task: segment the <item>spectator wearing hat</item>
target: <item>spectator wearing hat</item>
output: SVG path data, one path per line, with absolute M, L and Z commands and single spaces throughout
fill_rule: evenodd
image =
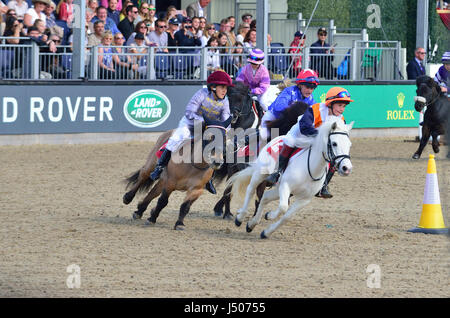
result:
M 206 17 L 207 15 L 206 8 L 210 2 L 212 0 L 199 0 L 195 2 L 188 5 L 186 9 L 186 15 L 192 19 L 194 17 Z
M 250 25 L 252 21 L 253 16 L 249 13 L 246 13 L 242 15 L 241 20 L 242 18 L 242 23 L 246 23 Z
M 425 75 L 425 68 L 423 62 L 425 58 L 426 54 L 426 53 L 425 49 L 421 47 L 417 47 L 414 52 L 415 56 L 416 57 L 408 62 L 407 67 L 407 76 L 408 80 L 415 80 L 418 76 Z
M 251 50 L 247 60 L 248 64 L 243 67 L 241 71 L 236 80 L 242 82 L 249 87 L 251 93 L 257 96 L 261 107 L 266 111 L 269 105 L 265 105 L 264 100 L 264 95 L 267 91 L 270 85 L 270 76 L 267 68 L 263 65 L 264 61 L 264 52 L 256 47 L 255 49 Z
M 166 32 L 168 35 L 168 47 L 169 47 L 168 51 L 170 52 L 174 52 L 177 50 L 174 48 L 170 48 L 177 46 L 177 42 L 175 37 L 175 33 L 178 32 L 179 26 L 179 21 L 176 17 L 169 20 L 168 23 L 169 26 Z
M 329 54 L 334 52 L 334 48 L 330 47 L 330 44 L 326 42 L 327 35 L 327 31 L 324 27 L 320 27 L 317 34 L 318 38 L 318 41 L 314 42 L 311 46 L 310 52 L 311 56 L 311 68 L 315 70 L 318 73 L 319 77 L 323 77 L 327 79 L 332 79 L 334 75 L 332 63 L 334 56 Z
M 450 78 L 449 79 L 450 65 L 450 51 L 448 51 L 444 53 L 441 61 L 443 64 L 438 70 L 436 74 L 435 75 L 434 80 L 438 83 L 441 88 L 441 91 L 447 94 L 448 96 L 449 92 Z
M 299 54 L 302 54 L 304 46 L 305 46 L 306 35 L 299 31 L 297 31 L 294 35 L 294 40 L 291 42 L 289 51 L 288 51 L 291 55 L 293 63 L 292 64 L 292 72 L 291 76 L 296 77 L 301 70 L 302 68 L 302 56 Z
M 50 0 L 33 0 L 33 4 L 34 6 L 33 8 L 29 8 L 25 14 L 24 13 L 24 18 L 23 22 L 26 28 L 31 27 L 34 23 L 37 18 L 46 22 L 46 16 L 44 12 L 46 6 L 51 4 Z

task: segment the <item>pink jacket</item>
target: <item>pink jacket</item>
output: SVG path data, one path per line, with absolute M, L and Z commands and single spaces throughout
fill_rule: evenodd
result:
M 253 72 L 251 64 L 247 64 L 247 65 L 243 67 L 239 75 L 236 79 L 237 81 L 241 81 L 251 89 L 251 93 L 257 95 L 261 95 L 266 92 L 270 85 L 270 76 L 268 71 L 266 67 L 262 64 L 260 66 L 257 70 L 254 77 Z

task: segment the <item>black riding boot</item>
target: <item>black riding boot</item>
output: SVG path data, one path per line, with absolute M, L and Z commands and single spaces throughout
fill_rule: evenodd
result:
M 284 171 L 286 168 L 291 154 L 295 148 L 292 148 L 284 144 L 282 149 L 280 152 L 279 163 L 278 170 L 267 177 L 266 180 L 268 182 L 268 186 L 270 186 L 274 184 L 278 181 L 279 177 Z
M 150 178 L 154 181 L 156 181 L 158 178 L 159 180 L 160 175 L 165 167 L 166 167 L 171 157 L 171 151 L 166 148 L 165 148 L 162 154 L 157 163 L 157 165 L 154 170 L 150 175 Z
M 205 189 L 208 190 L 210 193 L 215 194 L 216 194 L 216 190 L 213 184 L 214 176 L 214 172 L 211 178 L 208 182 L 207 184 L 206 182 Z
M 328 198 L 332 198 L 333 196 L 328 190 L 328 185 L 332 178 L 335 172 L 335 171 L 332 167 L 327 173 L 325 181 L 322 188 L 316 195 L 317 197 Z

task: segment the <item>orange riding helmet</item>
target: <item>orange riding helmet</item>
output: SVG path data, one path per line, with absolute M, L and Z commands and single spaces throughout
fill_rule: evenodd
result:
M 333 87 L 327 92 L 325 102 L 326 106 L 330 107 L 331 103 L 339 101 L 342 101 L 348 103 L 352 102 L 354 101 L 349 98 L 351 97 L 347 90 L 341 87 Z

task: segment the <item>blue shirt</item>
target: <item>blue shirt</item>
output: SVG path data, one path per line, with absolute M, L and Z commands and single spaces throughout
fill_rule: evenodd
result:
M 300 89 L 296 86 L 291 86 L 284 89 L 278 96 L 273 103 L 269 106 L 268 110 L 277 118 L 281 115 L 282 111 L 290 106 L 294 102 L 301 101 L 307 103 L 308 105 L 312 105 L 316 103 L 312 95 L 306 98 L 302 96 Z
M 107 16 L 104 26 L 105 31 L 111 31 L 113 35 L 120 32 L 117 26 L 113 20 Z M 98 20 L 99 20 L 97 16 L 94 16 L 91 21 L 93 24 Z

